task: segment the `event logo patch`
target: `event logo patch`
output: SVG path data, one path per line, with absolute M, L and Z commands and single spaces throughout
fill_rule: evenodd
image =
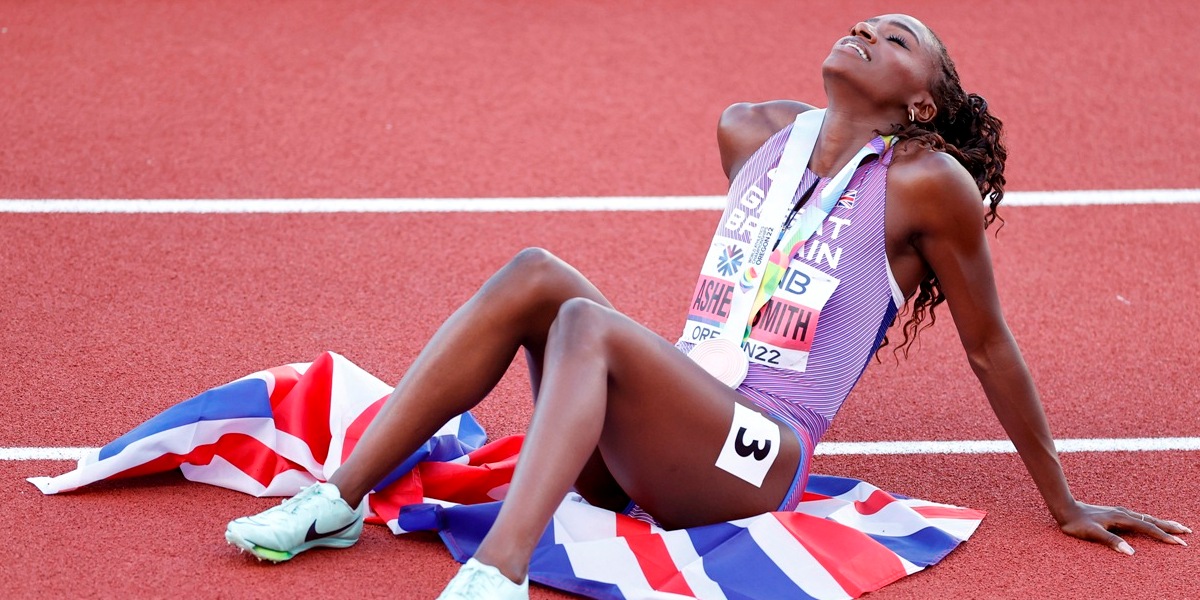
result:
M 724 251 L 718 255 L 718 262 L 717 266 L 720 274 L 729 277 L 734 275 L 739 271 L 743 261 L 744 255 L 743 250 L 731 244 L 726 246 Z
M 758 276 L 756 270 L 751 266 L 743 275 L 739 282 L 739 286 L 743 292 L 747 292 L 754 286 L 757 281 Z

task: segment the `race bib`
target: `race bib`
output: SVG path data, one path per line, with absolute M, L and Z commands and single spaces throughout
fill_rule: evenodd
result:
M 742 345 L 750 361 L 768 366 L 798 371 L 805 370 L 822 309 L 834 292 L 840 280 L 800 261 L 792 261 L 775 292 L 755 317 L 749 337 Z
M 740 404 L 734 404 L 734 414 L 729 433 L 716 462 L 715 466 L 748 482 L 757 487 L 761 487 L 764 479 L 779 454 L 780 438 L 780 430 L 778 424 L 759 413 Z
M 745 279 L 750 268 L 745 265 L 746 252 L 740 243 L 733 241 L 722 241 L 711 244 L 703 269 L 694 290 L 683 337 L 684 340 L 697 343 L 719 335 L 722 328 L 729 319 L 734 295 L 741 279 Z

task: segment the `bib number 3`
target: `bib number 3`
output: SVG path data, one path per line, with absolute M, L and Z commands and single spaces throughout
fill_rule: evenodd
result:
M 757 487 L 761 487 L 762 483 L 778 455 L 780 442 L 780 430 L 778 424 L 759 413 L 740 404 L 735 404 L 733 418 L 728 435 L 716 462 L 715 466 Z

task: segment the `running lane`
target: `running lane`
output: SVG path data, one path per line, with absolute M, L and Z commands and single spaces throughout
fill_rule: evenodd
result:
M 386 380 L 395 381 L 448 314 L 523 246 L 549 247 L 592 279 L 616 306 L 669 340 L 678 337 L 716 213 L 698 212 L 328 215 L 4 215 L 13 242 L 0 247 L 0 264 L 10 288 L 0 299 L 0 313 L 17 316 L 0 322 L 0 344 L 20 360 L 7 366 L 0 400 L 9 410 L 0 446 L 99 445 L 173 403 L 206 388 L 268 366 L 309 359 L 326 348 L 340 352 Z M 1188 308 L 1200 294 L 1200 254 L 1176 251 L 1175 243 L 1200 229 L 1200 211 L 1194 206 L 1142 206 L 1134 207 L 1022 207 L 1005 210 L 1007 223 L 993 243 L 996 271 L 1008 319 L 1037 380 L 1058 437 L 1200 436 L 1193 403 L 1200 376 L 1191 366 L 1200 351 L 1200 316 Z M 967 365 L 944 306 L 936 312 L 944 322 L 922 334 L 910 360 L 897 360 L 889 350 L 867 373 L 828 435 L 830 440 L 993 439 L 1003 436 Z M 481 408 L 505 434 L 519 432 L 530 403 L 523 378 Z M 439 244 L 449 244 L 460 259 L 438 268 L 429 263 Z M 52 400 L 74 409 L 47 421 L 43 408 Z M 645 261 L 648 251 L 674 269 Z M 1118 244 L 1107 236 L 1111 230 L 1122 232 Z
M 0 343 L 19 359 L 8 365 L 0 398 L 9 418 L 0 438 L 2 446 L 100 445 L 182 398 L 259 368 L 312 357 L 323 348 L 337 350 L 387 380 L 395 381 L 439 322 L 493 270 L 521 247 L 536 243 L 556 249 L 596 282 L 617 306 L 668 338 L 677 335 L 691 292 L 695 257 L 702 255 L 714 213 L 684 212 L 456 215 L 136 215 L 8 215 L 5 222 L 17 241 L 0 248 L 11 288 L 0 300 L 0 313 L 19 316 L 0 325 Z M 1175 261 L 1141 261 L 1138 257 L 1171 255 L 1170 240 L 1185 238 L 1200 225 L 1200 212 L 1189 206 L 1014 208 L 994 248 L 997 271 L 1012 325 L 1039 383 L 1058 437 L 1200 436 L 1194 395 L 1197 316 L 1186 308 L 1198 294 L 1196 255 L 1181 253 Z M 138 595 L 158 586 L 197 591 L 218 580 L 224 595 L 241 596 L 258 586 L 297 593 L 314 582 L 371 593 L 385 579 L 418 598 L 432 596 L 453 570 L 449 557 L 427 538 L 395 538 L 372 527 L 363 545 L 348 552 L 320 552 L 272 570 L 245 559 L 219 539 L 223 522 L 272 503 L 168 477 L 44 499 L 21 478 L 62 472 L 68 463 L 29 462 L 0 465 L 8 483 L 0 494 L 8 513 L 22 515 L 12 534 L 28 541 L 0 570 L 0 585 L 23 596 L 41 588 L 72 595 L 94 588 L 104 595 Z M 898 492 L 990 510 L 978 536 L 930 572 L 879 592 L 878 597 L 1030 595 L 1057 588 L 1065 598 L 1111 593 L 1133 597 L 1176 597 L 1182 583 L 1174 578 L 1138 579 L 1142 573 L 1184 572 L 1192 551 L 1131 539 L 1140 552 L 1132 559 L 1058 535 L 1015 455 L 999 456 L 818 456 L 815 471 L 857 476 Z M 872 369 L 829 434 L 830 440 L 998 439 L 1003 436 L 971 376 L 951 328 L 944 324 L 926 332 L 912 358 L 898 364 L 888 355 Z M 1079 497 L 1134 506 L 1189 523 L 1200 523 L 1194 453 L 1068 455 L 1063 460 Z M 518 364 L 477 413 L 493 435 L 518 433 L 529 416 L 528 380 Z M 464 249 L 465 260 L 440 273 L 423 266 L 438 239 Z M 645 247 L 628 239 L 657 236 L 669 241 L 659 249 L 666 271 L 644 262 Z M 1132 252 L 1114 252 L 1104 232 L 1117 226 Z M 1064 250 L 1048 254 L 1042 242 L 1049 238 Z
M 717 194 L 723 187 L 712 138 L 716 115 L 732 101 L 790 97 L 822 102 L 818 63 L 854 21 L 895 7 L 879 2 L 821 5 L 800 16 L 793 3 L 660 2 L 648 8 L 614 3 L 308 2 L 173 4 L 63 2 L 52 7 L 3 1 L 0 41 L 10 85 L 0 86 L 0 196 L 12 198 L 141 197 L 354 197 Z M 441 319 L 498 265 L 524 245 L 545 245 L 580 267 L 625 311 L 667 337 L 677 334 L 715 213 L 628 213 L 536 215 L 57 216 L 0 214 L 0 349 L 9 360 L 0 390 L 3 446 L 97 445 L 184 397 L 251 371 L 336 349 L 387 380 L 396 380 Z M 1197 206 L 1014 208 L 993 249 L 1004 302 L 1060 437 L 1199 436 L 1195 329 Z M 936 1 L 910 8 L 939 31 L 959 65 L 967 88 L 984 94 L 1007 124 L 1012 189 L 1200 187 L 1196 147 L 1200 106 L 1182 101 L 1200 90 L 1200 75 L 1184 57 L 1200 54 L 1186 2 L 970 4 Z M 314 553 L 273 569 L 238 557 L 219 537 L 224 522 L 274 503 L 167 478 L 46 499 L 20 479 L 65 470 L 67 462 L 1 463 L 0 507 L 10 516 L 11 558 L 0 565 L 0 595 L 128 597 L 177 590 L 185 595 L 253 596 L 265 589 L 289 597 L 321 587 L 365 595 L 431 598 L 455 569 L 431 538 L 395 538 L 374 527 L 355 551 Z M 1057 535 L 1014 455 L 979 457 L 820 457 L 817 470 L 859 476 L 895 491 L 990 510 L 980 535 L 936 567 L 871 597 L 1180 597 L 1193 552 L 1133 538 L 1138 556 L 1125 557 Z M 944 323 L 926 333 L 910 361 L 873 366 L 830 434 L 832 440 L 1000 438 L 1001 434 L 971 378 L 944 310 Z M 1063 459 L 1077 494 L 1200 524 L 1194 453 L 1069 455 Z M 519 432 L 529 415 L 527 384 L 518 366 L 479 413 L 493 435 Z M 441 270 L 428 266 L 448 239 L 461 259 Z
M 158 3 L 73 1 L 47 6 L 6 0 L 0 16 L 0 43 L 8 75 L 0 91 L 0 115 L 6 140 L 0 147 L 0 197 L 333 197 L 659 195 L 713 194 L 723 187 L 713 142 L 713 127 L 720 110 L 732 102 L 786 97 L 824 103 L 819 64 L 855 21 L 896 9 L 891 2 L 811 3 L 803 14 L 792 1 L 648 3 L 583 2 L 349 1 Z M 1064 0 L 1053 2 L 957 3 L 941 0 L 910 6 L 939 33 L 953 53 L 967 89 L 982 93 L 1008 125 L 1013 189 L 1200 187 L 1200 170 L 1179 167 L 1199 163 L 1200 105 L 1186 101 L 1200 85 L 1200 73 L 1186 57 L 1200 55 L 1192 3 Z

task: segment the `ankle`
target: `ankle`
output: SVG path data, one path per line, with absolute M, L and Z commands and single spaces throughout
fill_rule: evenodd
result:
M 496 557 L 488 556 L 485 550 L 481 547 L 480 551 L 477 552 L 473 558 L 482 564 L 496 568 L 507 578 L 515 584 L 520 585 L 527 579 L 528 573 L 528 563 L 526 562 L 507 560 L 502 560 L 503 557 Z
M 357 509 L 365 496 L 365 492 L 360 493 L 355 487 L 345 482 L 339 481 L 336 472 L 326 483 L 334 485 L 337 489 L 341 498 L 353 509 Z

